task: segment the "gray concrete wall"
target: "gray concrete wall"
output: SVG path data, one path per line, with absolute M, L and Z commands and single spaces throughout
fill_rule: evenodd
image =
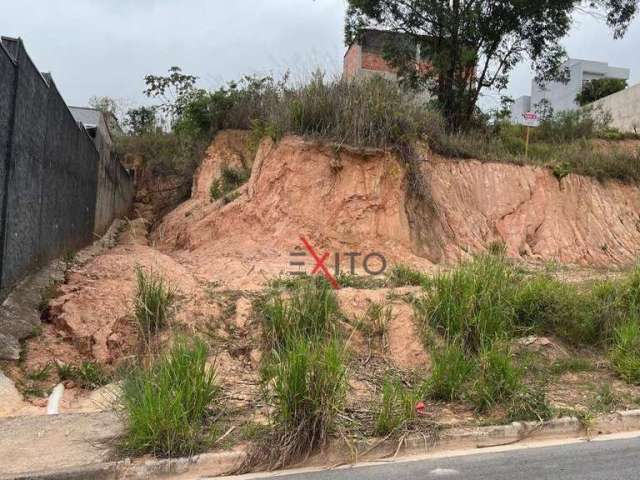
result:
M 51 78 L 40 73 L 29 57 L 21 41 L 2 40 L 7 48 L 0 48 L 0 208 L 0 298 L 30 271 L 68 250 L 75 250 L 91 242 L 94 237 L 96 206 L 98 195 L 98 169 L 101 161 L 96 146 L 85 130 L 76 123 Z M 113 175 L 108 181 L 119 181 L 131 186 L 132 181 L 123 169 L 124 176 Z M 128 187 L 124 188 L 124 204 L 129 193 Z M 103 188 L 116 189 L 113 185 L 104 184 Z M 115 216 L 115 206 L 109 209 Z M 115 166 L 109 164 L 110 169 L 117 170 Z
M 640 133 L 640 83 L 636 85 L 593 102 L 589 107 L 600 108 L 610 114 L 612 119 L 611 126 L 623 132 Z

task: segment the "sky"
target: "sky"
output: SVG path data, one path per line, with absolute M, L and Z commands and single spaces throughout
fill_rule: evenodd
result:
M 22 37 L 31 57 L 41 71 L 50 72 L 67 103 L 71 105 L 86 105 L 92 95 L 117 98 L 126 109 L 145 102 L 143 77 L 148 73 L 161 74 L 174 64 L 199 78 L 199 85 L 208 88 L 216 88 L 245 74 L 270 74 L 278 76 L 289 70 L 294 78 L 302 78 L 319 67 L 333 75 L 339 74 L 344 52 L 343 31 L 345 0 L 22 0 L 3 3 L 0 18 L 0 35 Z M 624 39 L 616 41 L 602 21 L 581 14 L 576 19 L 570 35 L 563 42 L 571 57 L 609 62 L 613 66 L 631 68 L 631 85 L 640 82 L 640 18 L 636 19 Z M 521 64 L 514 71 L 506 94 L 516 97 L 529 93 L 532 74 L 527 64 Z M 485 107 L 495 105 L 500 94 L 489 92 L 481 102 Z

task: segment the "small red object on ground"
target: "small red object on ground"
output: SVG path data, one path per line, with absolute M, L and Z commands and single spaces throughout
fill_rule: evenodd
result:
M 423 401 L 419 401 L 416 405 L 416 410 L 419 416 L 420 415 L 425 415 L 426 413 L 426 407 L 424 402 Z

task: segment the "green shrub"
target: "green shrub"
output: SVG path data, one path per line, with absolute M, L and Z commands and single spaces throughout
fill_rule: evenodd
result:
M 508 265 L 503 257 L 492 255 L 481 255 L 450 272 L 437 276 L 431 283 L 431 287 L 423 299 L 418 304 L 417 309 L 425 324 L 434 328 L 450 342 L 459 340 L 464 349 L 470 352 L 477 352 L 483 347 L 489 345 L 496 339 L 510 336 L 513 331 L 514 311 L 512 299 L 518 277 L 513 268 Z
M 626 381 L 633 384 L 640 384 L 640 323 L 635 318 L 617 327 L 614 331 L 613 342 L 609 354 L 612 365 L 615 371 Z
M 511 351 L 507 348 L 494 345 L 481 352 L 480 357 L 480 362 L 479 375 L 473 387 L 472 399 L 478 410 L 485 411 L 497 405 L 503 404 L 512 399 L 514 395 L 522 389 L 522 372 L 518 367 L 513 364 Z
M 300 338 L 311 341 L 319 341 L 332 337 L 336 330 L 339 309 L 335 293 L 329 284 L 323 279 L 319 277 L 311 277 L 311 278 L 297 282 L 292 290 L 285 295 L 277 291 L 271 292 L 266 300 L 260 306 L 264 319 L 264 332 L 270 347 L 279 350 L 287 348 L 289 343 Z
M 134 310 L 135 316 L 140 333 L 145 340 L 148 340 L 167 324 L 169 316 L 169 310 L 175 298 L 175 292 L 173 288 L 167 284 L 163 278 L 158 274 L 152 271 L 146 272 L 140 267 L 136 267 L 137 288 L 134 305 Z
M 98 362 L 86 361 L 79 366 L 61 363 L 56 363 L 56 368 L 60 381 L 71 380 L 83 389 L 95 389 L 110 383 L 111 377 Z
M 380 402 L 376 409 L 374 414 L 375 422 L 375 427 L 374 434 L 382 436 L 389 434 L 408 424 L 416 418 L 416 404 L 420 399 L 420 395 L 405 386 L 396 379 L 387 378 L 383 382 Z
M 179 339 L 168 352 L 163 355 L 147 368 L 135 367 L 125 377 L 122 383 L 121 401 L 125 423 L 125 433 L 120 442 L 121 449 L 128 454 L 138 454 L 150 453 L 157 456 L 168 457 L 185 456 L 194 454 L 204 450 L 209 446 L 211 440 L 207 432 L 207 423 L 212 405 L 219 396 L 220 390 L 216 383 L 214 370 L 207 365 L 208 350 L 205 344 L 198 340 L 191 342 Z
M 425 387 L 425 391 L 428 396 L 435 400 L 452 401 L 461 399 L 465 391 L 468 380 L 470 379 L 475 370 L 474 361 L 466 356 L 464 351 L 457 342 L 453 342 L 439 350 L 434 351 L 432 357 L 432 370 L 430 378 L 426 382 Z
M 431 280 L 429 276 L 406 265 L 396 264 L 387 274 L 387 285 L 391 287 L 416 286 L 427 286 Z

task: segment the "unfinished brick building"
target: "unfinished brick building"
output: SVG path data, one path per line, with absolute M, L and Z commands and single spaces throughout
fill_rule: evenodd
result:
M 371 29 L 366 29 L 360 35 L 357 41 L 350 45 L 344 57 L 343 72 L 343 77 L 349 80 L 370 75 L 381 75 L 386 78 L 392 80 L 397 80 L 396 70 L 383 58 L 383 52 L 387 44 L 401 40 L 406 40 L 401 33 Z M 421 51 L 420 43 L 416 42 L 416 63 L 418 68 L 430 68 L 430 61 Z

